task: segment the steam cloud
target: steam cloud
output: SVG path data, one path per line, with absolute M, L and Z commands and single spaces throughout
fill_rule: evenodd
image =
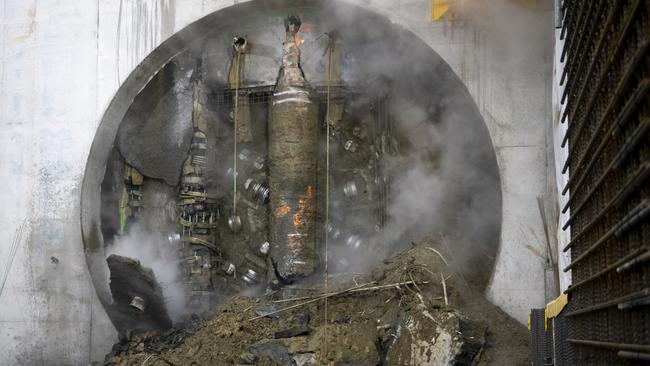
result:
M 484 286 L 491 272 L 498 246 L 501 220 L 501 204 L 500 181 L 494 152 L 489 134 L 473 99 L 459 79 L 451 73 L 444 61 L 408 32 L 387 33 L 379 31 L 378 21 L 333 4 L 326 11 L 335 13 L 320 25 L 324 29 L 339 27 L 343 36 L 343 47 L 350 54 L 344 57 L 347 68 L 342 71 L 348 85 L 379 77 L 390 81 L 381 88 L 371 88 L 370 92 L 389 96 L 390 110 L 395 137 L 399 140 L 400 151 L 396 154 L 383 156 L 381 163 L 383 174 L 391 181 L 385 226 L 378 232 L 371 233 L 364 238 L 367 246 L 359 250 L 337 245 L 331 249 L 330 258 L 334 261 L 343 260 L 353 268 L 361 271 L 385 257 L 389 252 L 400 250 L 430 234 L 434 236 L 429 245 L 439 245 L 457 268 L 480 286 Z M 513 23 L 491 21 L 492 17 L 521 12 L 516 6 L 505 0 L 491 2 L 465 2 L 457 10 L 463 14 L 463 28 L 474 28 L 485 38 L 501 38 L 499 45 L 506 53 L 521 49 L 528 40 L 525 34 L 512 34 Z M 347 213 L 335 209 L 343 206 L 340 195 L 334 194 L 331 204 L 334 219 Z M 370 228 L 376 224 L 370 216 L 365 225 Z M 506 60 L 505 64 L 518 64 L 518 60 Z
M 133 258 L 139 260 L 142 266 L 152 268 L 157 281 L 161 287 L 170 317 L 175 322 L 179 321 L 186 312 L 185 308 L 186 298 L 179 262 L 177 246 L 159 233 L 152 233 L 139 223 L 134 223 L 123 236 L 116 237 L 114 244 L 107 249 L 107 257 L 113 254 Z
M 337 15 L 319 18 L 318 31 L 340 30 L 349 52 L 345 57 L 346 68 L 342 71 L 344 82 L 351 85 L 360 81 L 383 77 L 392 80 L 380 93 L 391 94 L 390 109 L 400 142 L 401 151 L 393 156 L 385 155 L 381 163 L 383 172 L 391 181 L 391 191 L 387 209 L 388 220 L 380 232 L 374 232 L 364 238 L 368 246 L 362 251 L 355 251 L 343 246 L 331 247 L 330 259 L 346 258 L 357 269 L 371 265 L 384 258 L 390 251 L 397 250 L 432 233 L 445 235 L 446 248 L 456 266 L 474 270 L 476 263 L 489 273 L 498 247 L 501 216 L 500 180 L 489 135 L 473 100 L 465 88 L 438 56 L 408 32 L 386 32 L 381 22 L 365 13 L 357 15 L 350 6 L 336 3 L 324 5 L 326 13 Z M 127 235 L 118 238 L 108 252 L 139 259 L 143 265 L 152 268 L 163 289 L 171 316 L 175 320 L 182 316 L 185 302 L 176 246 L 168 244 L 162 236 L 136 224 L 131 227 Z M 502 41 L 496 45 L 509 55 L 514 55 L 531 39 L 511 32 L 512 28 L 521 29 L 526 27 L 490 20 L 498 15 L 499 19 L 523 19 L 512 14 L 518 11 L 505 0 L 489 2 L 465 2 L 461 10 L 488 37 Z M 210 188 L 220 195 L 226 193 L 231 178 L 226 175 L 230 146 L 212 143 L 211 150 L 212 183 Z M 210 64 L 228 65 L 222 53 L 204 54 L 208 77 L 219 74 L 208 68 Z M 226 141 L 231 139 L 227 128 L 208 133 Z M 207 110 L 211 120 L 227 121 L 227 115 Z M 312 54 L 322 58 L 324 47 L 314 42 L 305 46 L 319 48 Z M 313 70 L 318 60 L 305 58 L 303 68 Z M 335 215 L 341 197 L 333 193 L 331 206 Z M 267 59 L 268 67 L 275 72 L 276 66 Z M 253 155 L 263 154 L 265 147 L 260 147 Z M 367 226 L 372 227 L 376 222 L 368 219 Z M 509 64 L 519 64 L 518 60 L 509 60 Z

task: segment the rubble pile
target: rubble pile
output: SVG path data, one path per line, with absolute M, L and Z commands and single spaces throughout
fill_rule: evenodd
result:
M 330 277 L 327 291 L 319 284 L 296 284 L 258 298 L 236 297 L 218 309 L 208 318 L 200 321 L 196 315 L 185 325 L 163 332 L 150 332 L 133 336 L 116 345 L 106 359 L 105 365 L 370 365 L 526 365 L 530 363 L 527 332 L 523 327 L 489 302 L 447 267 L 445 258 L 426 240 L 398 254 L 363 274 L 339 274 Z

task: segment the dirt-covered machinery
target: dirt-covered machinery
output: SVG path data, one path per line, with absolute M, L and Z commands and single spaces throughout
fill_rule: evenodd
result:
M 363 273 L 389 255 L 430 233 L 447 238 L 438 242 L 451 264 L 479 288 L 487 283 L 498 244 L 500 218 L 499 183 L 494 152 L 480 115 L 467 91 L 443 60 L 416 36 L 382 18 L 343 3 L 285 0 L 266 4 L 267 12 L 248 2 L 211 15 L 165 43 L 125 83 L 107 113 L 93 145 L 82 189 L 82 226 L 90 272 L 99 297 L 114 325 L 123 336 L 130 330 L 157 328 L 150 319 L 164 319 L 159 327 L 166 327 L 193 313 L 201 313 L 241 293 L 258 296 L 269 292 L 281 297 L 301 296 L 301 288 L 322 284 L 332 275 Z M 137 276 L 138 286 L 130 286 L 127 272 Z M 139 74 L 156 59 L 143 80 Z M 150 314 L 165 307 L 168 314 Z M 157 60 L 158 52 L 169 52 Z
M 167 245 L 176 246 L 189 310 L 196 312 L 208 310 L 219 301 L 250 287 L 260 290 L 280 288 L 323 271 L 326 239 L 332 251 L 359 252 L 369 250 L 369 238 L 378 235 L 384 222 L 389 177 L 382 174 L 381 163 L 383 156 L 399 149 L 397 141 L 390 133 L 390 118 L 385 107 L 386 93 L 360 94 L 342 82 L 343 63 L 340 38 L 334 33 L 324 33 L 322 78 L 313 82 L 307 81 L 301 66 L 301 20 L 297 15 L 285 18 L 284 40 L 277 45 L 281 53 L 281 61 L 276 84 L 252 86 L 247 74 L 247 57 L 256 50 L 255 39 L 236 36 L 232 41 L 228 80 L 223 89 L 216 90 L 205 83 L 206 69 L 199 63 L 193 67 L 188 90 L 192 131 L 187 155 L 182 165 L 174 197 L 167 193 L 172 209 L 165 225 Z M 146 204 L 146 195 L 161 195 L 153 190 L 142 189 L 152 180 L 124 160 L 123 164 L 125 183 L 119 212 L 120 225 L 116 240 L 129 235 L 129 227 L 148 225 L 148 230 L 155 231 L 146 221 L 146 216 L 157 215 Z M 329 265 L 340 270 L 351 265 L 348 254 Z M 375 80 L 362 87 L 367 88 L 383 80 Z

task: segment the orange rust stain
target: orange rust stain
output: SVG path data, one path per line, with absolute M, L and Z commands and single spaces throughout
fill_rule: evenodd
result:
M 307 186 L 306 195 L 305 197 L 300 197 L 298 201 L 299 205 L 299 210 L 303 213 L 307 212 L 308 207 L 311 203 L 313 195 L 312 189 L 311 185 Z
M 301 211 L 295 211 L 293 217 L 293 224 L 296 231 L 297 232 L 299 232 L 300 228 L 304 225 L 304 221 L 300 212 Z
M 276 208 L 275 212 L 275 216 L 278 218 L 280 218 L 286 216 L 291 210 L 291 208 L 285 203 L 280 206 L 281 207 Z
M 299 209 L 293 214 L 293 223 L 295 231 L 300 233 L 300 229 L 306 224 L 306 222 L 309 218 L 310 214 L 309 207 L 311 203 L 313 196 L 313 191 L 311 185 L 307 185 L 306 196 L 298 198 L 298 203 Z

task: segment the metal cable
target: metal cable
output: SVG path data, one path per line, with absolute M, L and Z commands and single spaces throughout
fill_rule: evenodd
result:
M 233 188 L 233 218 L 237 212 L 237 145 L 237 130 L 238 110 L 239 88 L 240 84 L 239 79 L 240 75 L 240 61 L 241 51 L 235 48 L 237 54 L 236 61 L 235 90 L 235 98 L 234 105 L 233 122 L 234 126 L 233 141 Z
M 334 44 L 330 37 L 328 47 L 328 76 L 327 83 L 326 106 L 326 176 L 325 199 L 325 266 L 325 293 L 329 293 L 328 286 L 328 279 L 329 275 L 328 262 L 328 243 L 329 235 L 328 231 L 329 223 L 329 201 L 330 159 L 330 98 L 331 76 L 331 61 Z M 325 333 L 324 356 L 327 357 L 327 346 L 328 304 L 328 298 L 325 297 L 324 311 Z

